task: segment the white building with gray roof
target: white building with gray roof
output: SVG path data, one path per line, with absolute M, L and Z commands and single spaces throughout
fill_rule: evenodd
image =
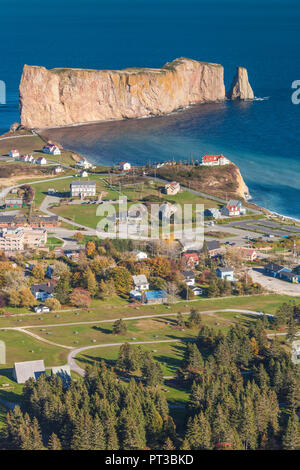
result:
M 13 378 L 15 379 L 17 383 L 24 383 L 30 378 L 37 380 L 41 375 L 45 373 L 45 369 L 44 360 L 38 360 L 34 361 L 19 362 L 14 364 L 13 374 Z

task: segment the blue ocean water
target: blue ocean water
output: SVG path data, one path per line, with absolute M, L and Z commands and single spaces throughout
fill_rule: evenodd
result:
M 257 97 L 266 99 L 247 103 L 230 103 L 197 106 L 170 116 L 89 126 L 77 130 L 59 131 L 60 138 L 65 145 L 83 153 L 94 162 L 111 163 L 125 159 L 135 163 L 173 158 L 184 159 L 191 156 L 198 159 L 203 153 L 212 152 L 223 153 L 240 167 L 255 202 L 283 214 L 300 218 L 300 148 L 299 125 L 300 107 L 291 103 L 292 82 L 300 78 L 299 38 L 300 6 L 298 0 L 177 0 L 46 0 L 9 1 L 1 0 L 0 13 L 1 20 L 0 37 L 0 79 L 5 81 L 7 88 L 7 105 L 0 105 L 0 133 L 4 132 L 12 122 L 18 120 L 18 85 L 24 63 L 51 67 L 121 68 L 131 66 L 158 67 L 179 56 L 220 63 L 225 66 L 225 82 L 228 89 L 238 64 L 247 67 L 251 84 Z

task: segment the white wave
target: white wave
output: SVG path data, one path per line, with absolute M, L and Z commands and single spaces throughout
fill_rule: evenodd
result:
M 253 101 L 263 101 L 268 100 L 271 98 L 269 97 L 255 97 Z

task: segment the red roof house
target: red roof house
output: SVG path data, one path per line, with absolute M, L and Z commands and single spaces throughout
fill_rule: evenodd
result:
M 229 164 L 230 162 L 230 160 L 225 157 L 225 156 L 221 154 L 219 155 L 204 155 L 202 158 L 202 165 L 211 166 L 222 165 Z

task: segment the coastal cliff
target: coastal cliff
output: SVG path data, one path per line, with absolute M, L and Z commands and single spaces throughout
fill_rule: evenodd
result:
M 189 187 L 197 191 L 212 195 L 224 199 L 232 198 L 245 199 L 249 198 L 249 190 L 243 178 L 239 169 L 235 164 L 231 163 L 231 164 L 219 166 L 205 166 L 201 165 L 192 167 L 188 165 L 180 164 L 173 166 L 164 166 L 158 169 L 152 174 L 170 181 L 178 181 L 182 186 Z
M 238 67 L 230 89 L 227 94 L 227 98 L 233 100 L 254 100 L 254 95 L 253 91 L 249 82 L 247 69 L 243 67 Z
M 166 114 L 194 103 L 216 102 L 226 100 L 222 65 L 202 62 L 185 58 L 181 58 L 167 64 L 160 69 L 130 68 L 119 71 L 72 69 L 56 69 L 48 70 L 44 67 L 24 65 L 19 91 L 20 95 L 20 102 L 21 124 L 28 128 L 36 128 L 64 126 L 81 123 L 118 119 L 143 117 Z

